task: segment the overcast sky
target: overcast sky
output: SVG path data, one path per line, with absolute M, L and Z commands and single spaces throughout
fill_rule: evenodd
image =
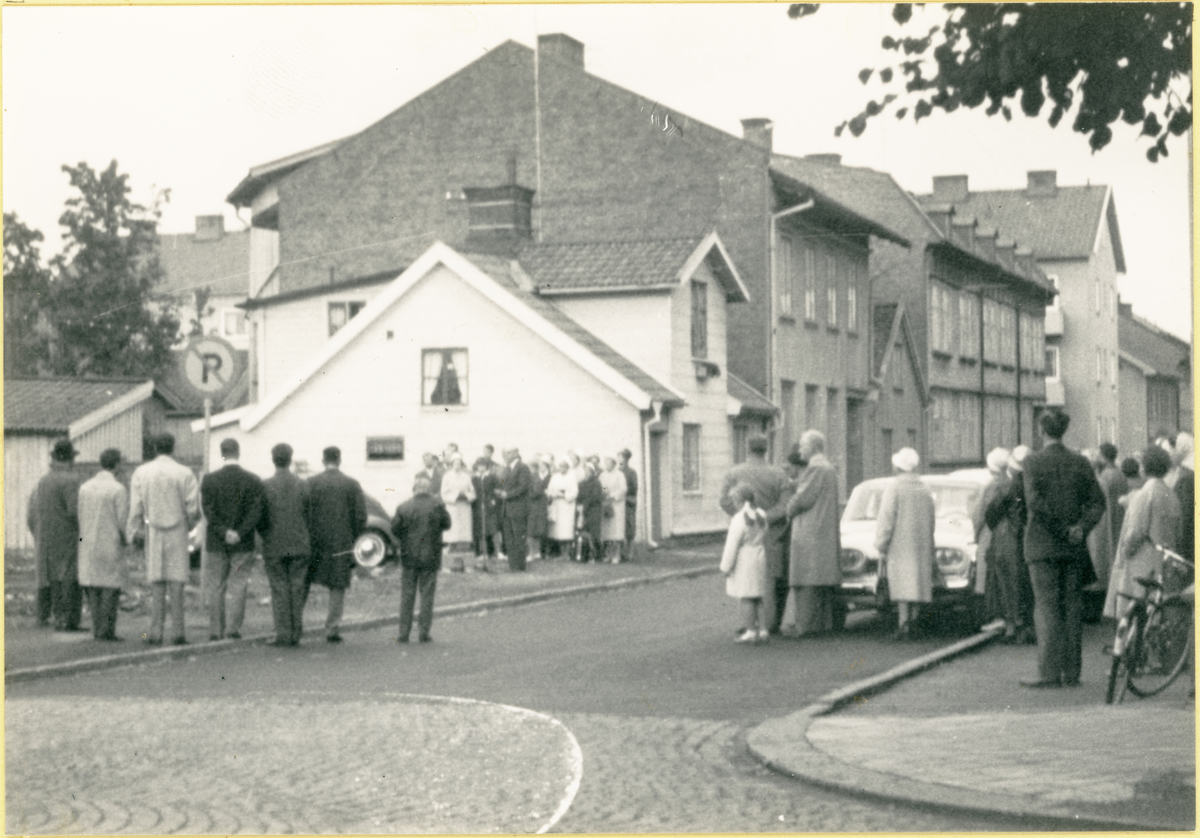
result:
M 879 87 L 858 82 L 858 70 L 894 59 L 877 48 L 882 35 L 891 29 L 890 4 L 829 6 L 799 22 L 786 17 L 786 5 L 620 5 L 441 7 L 7 7 L 3 8 L 3 207 L 47 235 L 46 253 L 58 249 L 58 218 L 69 190 L 61 165 L 83 161 L 100 170 L 115 158 L 131 178 L 135 199 L 148 203 L 155 187 L 171 189 L 161 231 L 191 232 L 195 215 L 225 213 L 229 229 L 243 226 L 224 199 L 251 167 L 359 131 L 508 38 L 532 46 L 537 33 L 564 32 L 585 43 L 587 70 L 700 121 L 740 136 L 742 117 L 772 118 L 776 151 L 791 154 L 840 152 L 844 163 L 888 171 L 911 192 L 929 192 L 934 174 L 968 174 L 972 189 L 1022 188 L 1029 169 L 1057 169 L 1059 185 L 1101 183 L 1113 185 L 1128 269 L 1120 293 L 1138 313 L 1185 338 L 1191 334 L 1189 167 L 1184 142 L 1175 142 L 1165 163 L 1149 164 L 1134 130 L 1120 125 L 1109 148 L 1092 155 L 1084 137 L 1069 131 L 1070 116 L 1054 131 L 1040 118 L 987 118 L 981 113 L 936 114 L 917 125 L 887 115 L 872 121 L 863 137 L 833 137 L 833 126 L 858 112 Z

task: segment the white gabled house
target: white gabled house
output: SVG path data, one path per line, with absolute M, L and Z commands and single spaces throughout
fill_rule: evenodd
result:
M 505 253 L 461 253 L 438 241 L 401 272 L 248 300 L 256 397 L 245 407 L 213 417 L 210 450 L 217 463 L 219 440 L 231 436 L 241 441 L 243 465 L 261 474 L 270 473 L 270 447 L 286 440 L 311 470 L 319 469 L 321 450 L 331 444 L 342 448 L 342 468 L 390 510 L 408 496 L 424 451 L 440 452 L 452 441 L 472 460 L 486 444 L 518 447 L 528 462 L 540 452 L 559 455 L 569 449 L 610 454 L 629 447 L 644 490 L 639 493 L 639 533 L 652 539 L 723 529 L 727 520 L 717 505 L 721 480 L 732 462 L 734 428 L 773 408 L 762 396 L 730 398 L 725 339 L 727 305 L 749 299 L 744 286 L 716 233 L 707 236 L 663 241 L 544 245 L 525 242 Z

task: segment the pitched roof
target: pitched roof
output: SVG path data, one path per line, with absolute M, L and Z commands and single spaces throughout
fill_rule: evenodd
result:
M 776 415 L 781 410 L 762 394 L 734 374 L 727 371 L 727 388 L 729 397 L 737 402 L 738 414 L 742 413 Z
M 444 265 L 495 303 L 582 366 L 625 399 L 641 409 L 650 409 L 652 403 L 682 404 L 684 400 L 680 394 L 644 371 L 568 316 L 550 301 L 534 293 L 532 282 L 514 260 L 486 254 L 463 255 L 438 241 L 401 274 L 303 365 L 294 378 L 296 384 L 276 390 L 261 402 L 226 412 L 213 418 L 214 425 L 225 425 L 241 420 L 246 431 L 252 429 L 275 411 L 301 386 L 317 377 L 317 373 L 352 342 L 416 283 L 439 264 Z
M 1118 343 L 1121 353 L 1137 363 L 1146 373 L 1182 379 L 1190 379 L 1191 347 L 1188 342 L 1155 326 L 1123 306 L 1118 321 Z
M 126 378 L 99 379 L 61 378 L 9 378 L 4 380 L 4 416 L 6 433 L 78 434 L 109 410 L 119 410 L 126 402 L 137 403 L 149 397 L 153 391 L 153 382 L 144 379 Z
M 680 404 L 684 401 L 677 392 L 661 383 L 578 323 L 550 301 L 533 292 L 532 288 L 523 288 L 518 275 L 514 275 L 513 262 L 505 258 L 484 254 L 469 254 L 464 257 L 489 277 L 539 315 L 650 396 L 653 400 L 668 404 Z
M 1118 271 L 1125 272 L 1125 263 L 1111 188 L 1104 185 L 1060 186 L 1051 194 L 1028 194 L 1025 189 L 970 191 L 965 200 L 956 200 L 953 204 L 958 215 L 977 218 L 981 225 L 998 228 L 1003 236 L 1013 239 L 1020 245 L 1031 249 L 1037 259 L 1087 259 L 1093 253 L 1101 225 L 1108 224 Z M 932 195 L 922 195 L 917 198 L 924 206 L 935 202 Z
M 715 232 L 703 237 L 689 237 L 655 240 L 528 245 L 518 255 L 520 265 L 533 281 L 537 293 L 549 296 L 583 292 L 630 292 L 673 289 L 689 277 L 701 260 L 706 260 L 725 289 L 728 302 L 746 302 L 749 295 Z
M 928 405 L 931 400 L 928 383 L 923 370 L 918 360 L 919 356 L 917 345 L 910 328 L 905 308 L 902 303 L 884 303 L 875 305 L 873 312 L 874 341 L 873 362 L 871 374 L 876 384 L 881 384 L 885 379 L 890 365 L 899 361 L 895 356 L 895 344 L 903 336 L 906 354 L 912 369 L 922 404 Z
M 893 242 L 907 248 L 912 245 L 908 239 L 876 220 L 873 209 L 861 210 L 847 204 L 843 195 L 835 190 L 815 186 L 811 179 L 803 176 L 795 165 L 788 165 L 793 158 L 785 158 L 780 155 L 772 155 L 770 173 L 775 186 L 796 192 L 804 198 L 814 200 L 814 213 L 822 216 L 822 222 L 856 234 L 871 235 Z
M 227 201 L 236 207 L 249 206 L 255 195 L 266 185 L 311 160 L 323 155 L 335 148 L 342 142 L 344 138 L 325 143 L 316 147 L 291 154 L 282 158 L 252 167 L 247 175 L 227 197 Z
M 164 279 L 156 289 L 156 293 L 174 296 L 189 295 L 195 289 L 207 286 L 214 296 L 244 296 L 248 295 L 250 230 L 227 232 L 215 239 L 198 239 L 194 233 L 160 234 L 159 255 L 165 274 Z
M 964 254 L 1018 279 L 1023 283 L 1030 283 L 1044 293 L 1053 291 L 1049 281 L 1036 270 L 1028 277 L 1019 268 L 1013 269 L 1004 266 L 994 255 L 989 256 L 977 249 L 966 249 L 947 235 L 926 215 L 925 210 L 932 202 L 911 195 L 901 187 L 890 174 L 863 167 L 851 167 L 828 161 L 823 155 L 813 159 L 774 154 L 772 158 L 772 169 L 789 175 L 829 194 L 834 195 L 851 210 L 875 218 L 892 229 L 902 232 L 913 239 L 948 248 L 960 255 Z M 1003 239 L 1015 238 L 1024 247 L 1027 243 L 1002 224 L 997 231 Z M 1035 258 L 1042 255 L 1035 250 Z

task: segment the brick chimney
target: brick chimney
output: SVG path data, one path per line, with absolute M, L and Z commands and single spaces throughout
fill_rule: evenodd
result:
M 468 209 L 468 231 L 466 239 L 466 249 L 481 252 L 513 256 L 521 246 L 532 238 L 531 217 L 531 208 L 534 191 L 514 184 L 499 187 L 464 188 Z
M 818 154 L 813 154 L 805 155 L 804 159 L 817 164 L 833 166 L 837 166 L 841 165 L 842 154 L 834 153 L 822 153 Z
M 195 232 L 194 237 L 195 241 L 218 241 L 224 236 L 224 215 L 197 215 L 195 219 Z
M 743 128 L 743 139 L 765 149 L 769 152 L 772 151 L 773 141 L 773 122 L 766 118 L 749 118 L 741 120 Z
M 952 175 L 948 176 L 933 176 L 933 200 L 942 203 L 953 203 L 965 201 L 969 196 L 968 175 Z
M 1044 170 L 1027 172 L 1027 183 L 1026 194 L 1032 196 L 1055 196 L 1057 191 L 1056 170 Z
M 576 67 L 581 70 L 585 68 L 584 57 L 585 44 L 565 34 L 559 33 L 538 35 L 538 43 L 539 59 L 549 59 L 561 62 Z

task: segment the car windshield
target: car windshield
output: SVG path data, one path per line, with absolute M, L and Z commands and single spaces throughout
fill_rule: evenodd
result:
M 981 490 L 979 486 L 957 483 L 945 483 L 930 481 L 926 481 L 934 497 L 936 514 L 940 518 L 971 516 L 978 502 Z
M 852 521 L 875 520 L 878 516 L 881 501 L 886 484 L 881 482 L 871 484 L 860 484 L 852 492 L 843 515 L 843 521 Z
M 930 488 L 935 504 L 935 513 L 938 518 L 970 517 L 978 502 L 981 490 L 980 486 L 964 483 L 948 483 L 927 479 L 925 484 Z M 888 482 L 872 483 L 859 484 L 852 492 L 842 517 L 843 521 L 870 521 L 878 518 L 882 498 Z

